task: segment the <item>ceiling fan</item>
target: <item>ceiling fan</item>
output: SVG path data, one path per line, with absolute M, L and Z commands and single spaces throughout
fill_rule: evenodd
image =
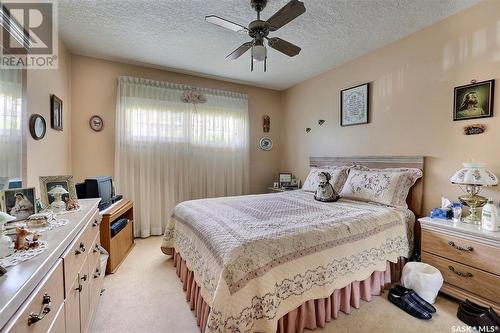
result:
M 227 56 L 226 59 L 234 60 L 238 58 L 251 48 L 251 71 L 253 71 L 254 61 L 260 62 L 264 61 L 264 73 L 267 69 L 267 51 L 264 41 L 267 40 L 267 45 L 272 48 L 290 57 L 294 57 L 300 53 L 301 48 L 293 44 L 278 37 L 268 37 L 269 33 L 276 31 L 305 12 L 306 10 L 303 2 L 296 0 L 291 0 L 266 21 L 261 20 L 260 16 L 261 12 L 265 7 L 268 0 L 251 0 L 251 5 L 257 12 L 257 19 L 253 21 L 246 27 L 215 15 L 206 16 L 205 19 L 208 22 L 236 32 L 248 34 L 254 40 L 244 43 Z

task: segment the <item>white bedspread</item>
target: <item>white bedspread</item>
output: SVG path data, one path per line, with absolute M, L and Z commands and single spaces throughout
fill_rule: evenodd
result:
M 298 191 L 280 193 L 187 201 L 176 206 L 173 217 L 167 226 L 162 247 L 165 253 L 170 254 L 175 250 L 182 256 L 200 288 L 202 297 L 211 308 L 206 332 L 275 332 L 278 319 L 308 300 L 327 297 L 336 289 L 344 287 L 354 281 L 367 279 L 374 270 L 383 271 L 386 267 L 386 261 L 396 262 L 400 256 L 407 257 L 411 250 L 414 215 L 410 210 L 392 208 L 358 201 L 342 200 L 335 203 L 323 203 L 314 200 L 312 192 Z

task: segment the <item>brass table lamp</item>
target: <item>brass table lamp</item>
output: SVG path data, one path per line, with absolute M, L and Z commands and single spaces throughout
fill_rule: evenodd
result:
M 457 171 L 450 179 L 453 184 L 457 184 L 466 194 L 459 196 L 460 202 L 470 208 L 469 215 L 461 221 L 465 223 L 476 224 L 481 224 L 481 219 L 480 208 L 486 204 L 487 200 L 485 197 L 478 195 L 483 187 L 488 186 L 494 186 L 498 184 L 498 178 L 490 171 L 485 169 L 484 163 L 463 163 L 463 168 Z

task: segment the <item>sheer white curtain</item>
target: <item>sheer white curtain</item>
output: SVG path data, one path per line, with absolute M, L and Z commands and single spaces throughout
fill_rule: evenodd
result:
M 0 177 L 0 181 L 10 178 L 21 178 L 21 169 L 22 147 L 21 124 L 22 83 L 22 71 L 18 69 L 0 69 Z
M 135 235 L 141 237 L 161 234 L 177 203 L 191 199 L 244 194 L 248 193 L 249 183 L 249 135 L 248 102 L 247 96 L 235 93 L 201 88 L 197 89 L 206 96 L 206 103 L 195 105 L 181 101 L 183 93 L 191 87 L 171 83 L 128 77 L 120 77 L 118 81 L 115 160 L 115 175 L 118 191 L 135 202 Z

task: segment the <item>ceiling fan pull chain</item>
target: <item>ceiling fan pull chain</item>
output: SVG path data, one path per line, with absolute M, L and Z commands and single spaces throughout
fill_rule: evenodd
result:
M 251 72 L 253 72 L 254 67 L 254 63 L 253 54 L 251 57 Z
M 264 72 L 268 71 L 267 70 L 267 55 L 264 60 Z

